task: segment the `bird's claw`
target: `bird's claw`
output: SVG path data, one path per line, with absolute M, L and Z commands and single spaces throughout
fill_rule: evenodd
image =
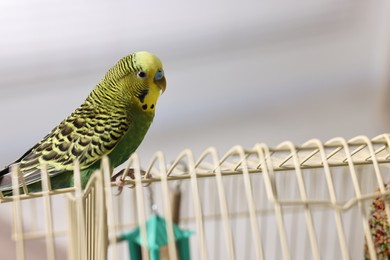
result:
M 118 188 L 117 191 L 116 196 L 120 195 L 123 190 L 123 188 L 126 184 L 126 179 L 129 179 L 128 177 L 133 180 L 135 179 L 135 170 L 133 169 L 128 169 L 126 176 L 124 177 L 123 176 L 125 169 L 122 169 L 111 177 L 111 181 L 115 181 L 116 184 Z M 144 177 L 149 178 L 150 176 L 150 174 L 146 174 L 146 172 L 142 170 L 140 170 L 141 176 L 146 176 Z M 132 183 L 129 187 L 129 188 L 133 188 L 134 186 Z M 147 184 L 146 186 L 150 185 L 151 184 Z
M 115 182 L 117 186 L 117 192 L 113 195 L 118 196 L 122 193 L 124 185 L 125 185 L 125 180 L 121 178 L 123 177 L 120 175 L 119 175 L 115 178 Z

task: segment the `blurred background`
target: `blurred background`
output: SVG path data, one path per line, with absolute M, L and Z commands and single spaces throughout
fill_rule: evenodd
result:
M 386 1 L 343 0 L 242 2 L 204 1 L 189 2 L 177 1 L 117 2 L 103 1 L 70 1 L 60 2 L 36 1 L 1 1 L 0 9 L 0 167 L 8 165 L 43 137 L 78 106 L 111 66 L 120 58 L 134 51 L 147 50 L 156 54 L 163 61 L 168 84 L 166 93 L 159 100 L 154 123 L 138 151 L 145 165 L 156 150 L 164 151 L 169 162 L 184 148 L 191 148 L 198 155 L 207 147 L 216 146 L 222 155 L 230 147 L 237 144 L 250 148 L 258 141 L 272 146 L 289 139 L 298 145 L 312 138 L 318 138 L 323 141 L 339 136 L 347 139 L 361 134 L 371 137 L 389 131 L 390 63 L 390 4 Z M 14 259 L 15 255 L 11 238 L 11 206 L 0 204 L 0 250 L 4 259 Z M 30 259 L 42 259 L 38 244 L 33 246 L 38 253 Z

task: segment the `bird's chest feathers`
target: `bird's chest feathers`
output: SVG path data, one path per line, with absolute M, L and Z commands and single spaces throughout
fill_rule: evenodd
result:
M 113 166 L 115 167 L 121 164 L 128 159 L 131 154 L 135 152 L 145 136 L 153 120 L 154 115 L 154 111 L 152 112 L 138 113 L 132 117 L 132 121 L 129 128 L 123 137 L 113 151 L 109 155 L 110 160 Z
M 129 118 L 130 122 L 129 129 L 115 148 L 110 154 L 109 156 L 114 167 L 115 167 L 122 163 L 129 158 L 129 157 L 137 148 L 142 141 L 150 126 L 153 120 L 155 111 L 156 103 L 160 95 L 160 89 L 151 87 L 151 88 L 142 91 L 138 94 L 132 98 L 132 104 L 129 108 Z

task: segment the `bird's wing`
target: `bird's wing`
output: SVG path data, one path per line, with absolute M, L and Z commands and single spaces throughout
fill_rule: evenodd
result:
M 41 164 L 45 164 L 49 175 L 53 176 L 65 171 L 69 171 L 73 170 L 73 162 L 77 158 L 80 164 L 80 168 L 84 169 L 101 159 L 105 155 L 111 152 L 125 134 L 129 127 L 128 121 L 125 115 L 114 114 L 108 114 L 96 107 L 88 107 L 82 105 L 71 114 L 68 118 L 63 121 L 44 138 L 27 152 L 18 160 L 13 164 L 18 163 L 27 185 L 36 182 L 40 180 L 40 168 Z M 7 182 L 5 176 L 0 179 L 0 190 L 6 190 Z M 6 169 L 0 172 L 0 175 L 5 175 L 10 171 Z

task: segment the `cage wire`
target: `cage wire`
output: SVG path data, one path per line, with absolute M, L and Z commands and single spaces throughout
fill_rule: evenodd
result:
M 86 188 L 82 190 L 80 181 L 75 181 L 74 187 L 58 190 L 51 190 L 50 179 L 44 169 L 42 172 L 42 193 L 26 193 L 24 180 L 15 166 L 13 170 L 13 196 L 0 195 L 0 203 L 11 203 L 13 214 L 13 239 L 16 245 L 17 259 L 30 259 L 25 244 L 32 240 L 41 240 L 45 242 L 47 259 L 130 259 L 128 245 L 121 236 L 137 228 L 140 236 L 140 254 L 143 259 L 152 259 L 148 247 L 149 235 L 148 218 L 155 213 L 162 216 L 165 222 L 164 233 L 169 243 L 159 251 L 161 259 L 180 259 L 179 250 L 175 239 L 177 227 L 190 231 L 188 252 L 192 259 L 390 259 L 389 192 L 390 134 L 384 134 L 371 139 L 361 135 L 352 139 L 335 138 L 323 143 L 315 139 L 298 146 L 288 141 L 272 148 L 264 144 L 257 144 L 251 149 L 247 150 L 240 146 L 233 147 L 221 157 L 215 148 L 209 148 L 196 158 L 191 150 L 183 150 L 173 162 L 168 164 L 162 152 L 157 152 L 147 167 L 142 169 L 140 160 L 136 154 L 132 155 L 123 173 L 117 177 L 125 183 L 122 194 L 117 196 L 117 182 L 112 179 L 108 159 L 103 159 L 101 169 L 92 176 Z M 76 161 L 75 168 L 75 180 L 79 180 L 80 171 Z M 66 256 L 60 254 L 61 248 L 66 248 Z

